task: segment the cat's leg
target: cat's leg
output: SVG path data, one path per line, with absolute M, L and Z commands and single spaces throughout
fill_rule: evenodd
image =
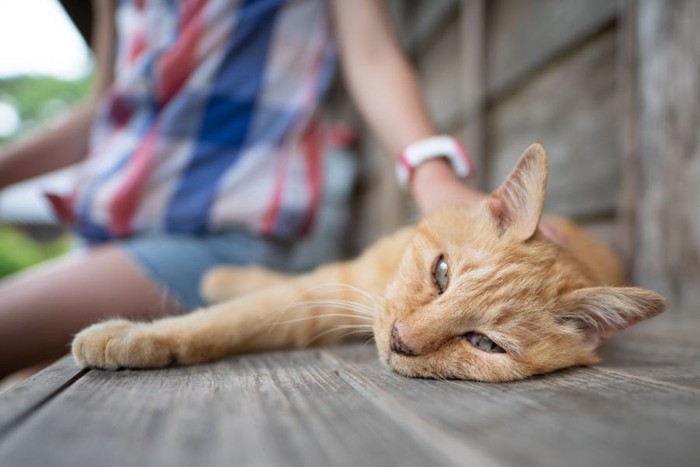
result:
M 299 347 L 336 342 L 349 333 L 360 331 L 370 333 L 374 313 L 381 305 L 378 297 L 393 274 L 412 233 L 411 229 L 405 229 L 375 244 L 356 260 L 324 266 L 310 273 L 287 279 L 272 286 L 190 314 L 167 318 L 148 323 L 141 323 L 118 320 L 94 325 L 77 334 L 71 350 L 79 365 L 103 368 L 150 368 L 166 366 L 172 363 L 190 364 L 215 360 L 236 353 Z
M 349 332 L 364 330 L 371 333 L 373 300 L 344 287 L 337 288 L 335 283 L 349 276 L 347 263 L 326 267 L 312 274 L 286 280 L 272 287 L 245 295 L 223 303 L 185 315 L 144 323 L 116 320 L 93 325 L 77 335 L 73 343 L 72 353 L 79 365 L 103 368 L 149 368 L 166 366 L 172 363 L 189 364 L 214 360 L 235 353 L 286 348 L 298 348 L 313 344 L 322 344 L 337 341 Z
M 206 302 L 210 304 L 219 303 L 247 293 L 270 287 L 283 281 L 290 278 L 287 274 L 255 266 L 246 267 L 218 266 L 207 271 L 200 285 L 200 293 Z

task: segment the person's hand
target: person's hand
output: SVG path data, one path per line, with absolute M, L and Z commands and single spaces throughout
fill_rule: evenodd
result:
M 432 159 L 420 165 L 414 173 L 410 185 L 413 197 L 421 213 L 427 215 L 442 207 L 460 207 L 473 208 L 477 206 L 485 199 L 487 195 L 470 187 L 457 177 L 447 161 L 440 159 Z

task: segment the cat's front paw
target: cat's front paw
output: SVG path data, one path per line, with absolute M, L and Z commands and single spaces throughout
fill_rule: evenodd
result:
M 150 323 L 137 323 L 124 320 L 113 320 L 90 326 L 79 333 L 74 339 L 72 345 L 72 353 L 77 363 L 82 367 L 109 369 L 128 368 L 155 368 L 168 366 L 176 360 L 173 347 L 168 340 L 149 331 Z

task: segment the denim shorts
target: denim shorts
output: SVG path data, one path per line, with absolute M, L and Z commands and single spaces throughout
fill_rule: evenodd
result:
M 200 281 L 207 270 L 218 265 L 244 266 L 255 265 L 288 272 L 299 272 L 311 269 L 321 263 L 340 259 L 346 256 L 344 241 L 347 229 L 351 222 L 350 203 L 357 171 L 357 158 L 350 153 L 336 149 L 325 155 L 323 198 L 313 230 L 307 237 L 293 241 L 274 240 L 245 230 L 233 230 L 200 236 L 168 233 L 147 234 L 117 241 L 146 274 L 185 310 L 190 311 L 206 305 L 199 294 Z
M 218 265 L 230 265 L 235 266 L 256 265 L 289 272 L 298 270 L 293 261 L 294 248 L 292 243 L 268 238 L 244 231 L 229 231 L 201 236 L 163 233 L 134 237 L 117 242 L 153 281 L 157 283 L 170 298 L 175 300 L 184 310 L 191 311 L 205 305 L 199 293 L 200 281 L 207 270 Z

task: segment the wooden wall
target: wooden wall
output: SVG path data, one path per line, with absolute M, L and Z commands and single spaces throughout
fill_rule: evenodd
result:
M 615 126 L 617 120 L 615 67 L 617 51 L 616 30 L 617 10 L 614 2 L 603 0 L 583 2 L 576 0 L 471 1 L 454 2 L 454 11 L 441 26 L 437 27 L 433 38 L 415 49 L 414 55 L 425 84 L 429 102 L 441 128 L 464 136 L 468 146 L 478 153 L 482 188 L 495 188 L 511 169 L 523 149 L 534 140 L 542 141 L 549 152 L 551 172 L 547 205 L 549 211 L 585 219 L 608 218 L 614 213 L 618 194 L 618 153 Z M 481 43 L 481 49 L 464 46 L 470 42 Z M 466 93 L 471 103 L 461 99 Z M 469 131 L 473 125 L 479 131 Z
M 547 210 L 603 226 L 604 234 L 610 237 L 610 227 L 614 222 L 619 194 L 619 139 L 618 91 L 616 68 L 618 57 L 618 4 L 607 0 L 522 0 L 408 1 L 400 0 L 392 3 L 392 11 L 402 42 L 418 69 L 431 110 L 441 130 L 455 134 L 463 140 L 476 160 L 480 173 L 478 184 L 486 190 L 496 187 L 512 167 L 523 149 L 533 141 L 542 141 L 549 153 L 551 170 Z M 407 215 L 391 179 L 376 185 L 379 170 L 386 165 L 384 156 L 380 167 L 374 166 L 371 185 L 377 191 L 367 195 L 369 200 L 381 197 L 386 202 L 381 206 L 367 204 L 372 232 L 366 238 L 391 229 Z
M 623 253 L 634 282 L 663 292 L 673 300 L 672 317 L 698 317 L 697 306 L 700 301 L 700 163 L 698 142 L 700 111 L 700 1 L 620 0 L 398 0 L 390 2 L 400 39 L 419 72 L 430 108 L 441 130 L 460 137 L 475 157 L 480 173 L 478 184 L 482 189 L 494 189 L 509 172 L 523 149 L 534 140 L 543 142 L 550 158 L 549 190 L 546 205 L 547 211 L 572 217 Z M 410 205 L 394 186 L 392 166 L 370 137 L 365 139 L 367 162 L 360 244 L 412 218 Z
M 392 12 L 399 31 L 409 31 L 399 37 L 419 71 L 431 110 L 441 130 L 455 134 L 463 140 L 476 160 L 480 173 L 478 184 L 483 189 L 495 188 L 510 170 L 524 148 L 533 141 L 543 141 L 550 156 L 551 171 L 547 209 L 601 226 L 607 237 L 614 221 L 619 194 L 618 94 L 616 72 L 618 49 L 617 29 L 619 9 L 616 3 L 605 0 L 582 2 L 575 0 L 528 0 L 404 1 L 392 2 Z M 367 200 L 384 199 L 383 207 L 368 202 L 370 232 L 364 232 L 365 239 L 389 230 L 406 218 L 406 209 L 397 195 L 384 157 L 374 159 Z M 387 169 L 386 180 L 378 173 Z
M 620 211 L 630 265 L 635 281 L 641 285 L 657 289 L 671 299 L 673 317 L 699 319 L 700 315 L 700 210 L 700 33 L 700 2 L 693 0 L 677 0 L 668 3 L 651 0 L 633 0 L 626 3 L 622 32 L 625 62 L 622 71 L 625 122 L 622 185 L 624 194 Z

